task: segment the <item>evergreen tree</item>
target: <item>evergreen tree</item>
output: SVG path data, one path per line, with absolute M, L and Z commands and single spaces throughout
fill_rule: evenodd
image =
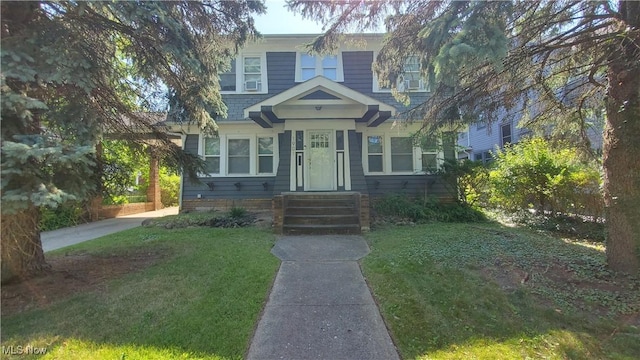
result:
M 370 28 L 384 23 L 388 33 L 373 65 L 379 79 L 385 79 L 392 88 L 403 71 L 404 59 L 410 56 L 419 56 L 421 73 L 431 86 L 432 94 L 429 100 L 414 107 L 412 118 L 424 120 L 424 131 L 430 131 L 456 119 L 466 122 L 474 121 L 481 111 L 488 122 L 504 115 L 519 117 L 523 125 L 530 128 L 552 128 L 554 132 L 575 140 L 586 139 L 586 130 L 596 115 L 604 109 L 606 115 L 603 152 L 605 213 L 607 232 L 607 259 L 611 269 L 637 274 L 640 267 L 640 174 L 640 83 L 640 2 L 626 1 L 509 1 L 505 2 L 404 0 L 340 2 L 293 0 L 288 2 L 290 8 L 309 18 L 325 22 L 327 31 L 309 46 L 312 50 L 323 51 L 335 47 L 342 33 Z M 400 99 L 410 101 L 410 95 L 396 90 L 395 95 Z
M 219 94 L 218 73 L 226 69 L 239 46 L 256 33 L 251 15 L 264 12 L 263 1 L 156 1 L 73 2 L 69 1 L 1 2 L 1 91 L 2 221 L 1 248 L 3 281 L 18 276 L 24 276 L 46 269 L 38 227 L 38 206 L 54 207 L 68 200 L 84 198 L 96 192 L 99 175 L 95 148 L 103 133 L 134 134 L 144 132 L 153 135 L 157 152 L 180 164 L 187 173 L 194 174 L 200 164 L 196 157 L 187 155 L 170 141 L 164 132 L 138 111 L 135 100 L 143 96 L 144 84 L 164 83 L 171 91 L 172 112 L 198 124 L 205 131 L 216 132 L 215 118 L 227 112 Z

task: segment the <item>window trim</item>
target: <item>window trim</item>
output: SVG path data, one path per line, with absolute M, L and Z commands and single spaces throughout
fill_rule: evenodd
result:
M 377 93 L 391 93 L 392 89 L 390 88 L 386 88 L 380 87 L 377 74 L 373 70 L 373 77 L 372 92 Z M 406 92 L 417 93 L 426 93 L 431 92 L 425 80 L 420 75 L 420 85 L 418 89 L 414 89 L 406 90 Z M 400 92 L 405 92 L 404 85 L 400 86 L 399 87 L 400 79 L 403 75 L 399 75 L 398 79 L 396 81 L 396 89 Z M 374 52 L 373 56 L 374 62 L 377 57 L 377 52 Z M 417 55 L 413 55 L 410 57 L 414 57 Z
M 337 61 L 336 70 L 336 80 L 331 80 L 337 82 L 344 82 L 344 76 L 343 59 L 342 52 L 340 51 L 335 54 L 331 54 L 323 56 L 316 55 L 312 55 L 315 59 L 315 76 L 323 75 L 323 70 L 322 59 L 328 56 L 336 56 Z M 309 80 L 302 80 L 302 70 L 301 57 L 303 54 L 310 55 L 306 53 L 302 52 L 296 52 L 295 79 L 295 83 L 299 83 Z
M 391 137 L 409 138 L 411 134 L 399 134 L 395 132 L 371 131 L 373 132 L 363 132 L 362 149 L 362 165 L 365 176 L 386 175 L 422 175 L 426 173 L 422 168 L 422 153 L 436 154 L 437 158 L 437 168 L 440 169 L 442 165 L 442 160 L 444 155 L 441 146 L 442 139 L 438 136 L 438 146 L 436 151 L 424 152 L 420 146 L 413 145 L 412 150 L 412 157 L 413 171 L 392 171 L 392 157 L 390 144 L 391 144 Z M 381 136 L 383 139 L 383 172 L 373 172 L 369 170 L 368 155 L 369 157 L 368 146 L 368 136 Z
M 500 135 L 501 147 L 504 148 L 506 144 L 510 144 L 513 143 L 513 127 L 511 122 L 505 122 L 500 124 Z M 505 137 L 504 128 L 504 127 L 509 126 L 509 134 Z M 505 143 L 505 138 L 507 137 L 509 138 L 508 142 Z
M 267 65 L 266 52 L 241 52 L 235 57 L 236 65 L 236 91 L 220 91 L 221 94 L 268 94 L 268 84 Z M 254 57 L 260 57 L 260 80 L 261 86 L 260 90 L 252 91 L 245 91 L 245 62 L 244 64 L 245 58 L 251 58 Z
M 230 133 L 220 133 L 218 137 L 220 140 L 220 173 L 199 173 L 197 177 L 204 178 L 227 177 L 264 177 L 275 176 L 279 162 L 279 144 L 277 134 L 264 132 L 253 132 L 244 134 Z M 229 168 L 228 141 L 231 139 L 248 139 L 250 148 L 249 159 L 250 164 L 249 173 L 229 173 Z M 272 166 L 273 172 L 269 173 L 260 173 L 258 167 L 259 165 L 258 160 L 259 156 L 258 151 L 258 138 L 269 137 L 273 138 L 273 151 L 272 158 L 273 164 Z M 198 156 L 204 159 L 204 142 L 207 137 L 202 133 L 198 135 Z
M 199 142 L 199 149 L 198 153 L 199 153 L 201 158 L 206 161 L 207 157 L 217 157 L 219 160 L 218 165 L 219 163 L 218 172 L 216 173 L 202 173 L 198 175 L 210 176 L 214 176 L 222 174 L 222 141 L 221 137 L 215 137 L 201 136 L 201 140 Z M 206 155 L 205 152 L 206 148 L 205 144 L 206 140 L 211 138 L 215 138 L 218 139 L 218 155 Z
M 252 170 L 254 166 L 252 163 L 256 160 L 252 158 L 252 149 L 254 145 L 250 136 L 242 135 L 231 135 L 226 137 L 225 141 L 226 149 L 226 165 L 225 174 L 235 177 L 241 177 L 245 176 L 252 175 Z M 231 173 L 230 171 L 231 155 L 229 151 L 229 142 L 232 140 L 249 140 L 249 148 L 248 155 L 244 156 L 232 155 L 235 157 L 248 157 L 249 161 L 248 172 L 244 173 Z
M 271 135 L 264 135 L 256 134 L 256 175 L 275 175 L 276 170 L 275 167 L 276 142 L 277 136 Z M 272 138 L 272 145 L 273 149 L 271 154 L 260 154 L 259 140 L 262 138 Z M 272 172 L 260 172 L 260 157 L 271 157 L 272 161 Z

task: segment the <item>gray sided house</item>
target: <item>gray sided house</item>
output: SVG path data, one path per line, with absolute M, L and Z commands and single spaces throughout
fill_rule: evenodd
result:
M 438 139 L 422 148 L 411 141 L 410 135 L 419 129 L 419 124 L 407 124 L 402 115 L 407 108 L 394 100 L 389 89 L 380 87 L 372 71 L 372 65 L 377 49 L 381 46 L 382 34 L 355 35 L 333 54 L 328 56 L 313 56 L 303 51 L 303 45 L 314 38 L 310 35 L 269 35 L 244 47 L 238 55 L 230 72 L 221 75 L 221 88 L 228 111 L 227 119 L 218 119 L 219 133 L 217 137 L 205 137 L 196 126 L 173 124 L 171 130 L 182 134 L 184 149 L 202 157 L 207 163 L 207 173 L 200 175 L 201 185 L 183 181 L 181 191 L 181 209 L 186 210 L 204 210 L 237 206 L 253 209 L 274 209 L 274 225 L 277 232 L 304 232 L 308 228 L 325 227 L 327 231 L 359 232 L 369 227 L 369 200 L 391 193 L 452 199 L 447 189 L 435 175 L 429 175 L 441 166 L 445 157 L 455 158 L 455 143 L 444 143 Z M 429 94 L 412 59 L 407 59 L 404 77 L 400 78 L 398 86 L 410 92 L 412 104 L 423 101 Z

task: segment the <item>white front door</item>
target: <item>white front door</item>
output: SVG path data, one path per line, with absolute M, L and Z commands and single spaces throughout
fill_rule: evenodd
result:
M 311 191 L 335 190 L 334 185 L 334 163 L 335 153 L 333 149 L 333 144 L 334 132 L 331 130 L 312 130 L 308 131 L 306 152 L 307 162 L 306 190 Z

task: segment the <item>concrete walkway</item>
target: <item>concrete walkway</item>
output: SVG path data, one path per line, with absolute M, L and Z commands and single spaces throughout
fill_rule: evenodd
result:
M 125 216 L 93 222 L 71 227 L 41 233 L 41 238 L 43 249 L 45 252 L 61 248 L 107 235 L 140 226 L 142 222 L 146 219 L 178 214 L 179 209 L 177 206 L 164 209 Z
M 379 359 L 383 360 L 400 359 L 364 279 L 357 261 L 369 253 L 369 248 L 361 236 L 346 236 L 328 235 L 323 236 L 287 236 L 279 238 L 271 253 L 283 260 L 268 301 L 251 343 L 247 358 L 258 360 L 281 359 Z

